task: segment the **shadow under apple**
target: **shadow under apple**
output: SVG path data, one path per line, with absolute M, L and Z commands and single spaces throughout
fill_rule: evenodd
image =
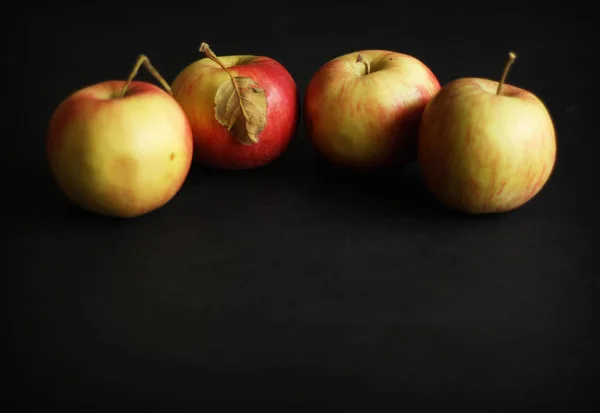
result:
M 100 215 L 83 209 L 66 198 L 57 186 L 50 173 L 44 168 L 40 167 L 36 168 L 32 166 L 26 174 L 21 175 L 18 188 L 14 188 L 11 207 L 8 213 L 10 231 L 17 237 L 33 235 L 43 232 L 77 232 L 84 228 L 93 232 L 97 230 L 101 231 L 116 227 L 133 224 L 136 220 Z
M 241 171 L 221 171 L 199 165 L 193 165 L 183 189 L 188 194 L 192 192 L 212 196 L 217 193 L 228 199 L 232 196 L 230 192 L 237 192 L 241 198 L 256 200 L 261 196 L 269 196 L 271 204 L 280 201 L 286 205 L 292 204 L 299 211 L 308 209 L 322 217 L 339 221 L 370 223 L 377 225 L 396 222 L 409 219 L 427 222 L 462 219 L 473 219 L 474 217 L 449 209 L 438 202 L 432 195 L 421 180 L 417 163 L 414 162 L 404 167 L 383 171 L 359 172 L 332 165 L 313 152 L 298 149 L 285 154 L 281 158 L 264 167 Z M 496 219 L 490 216 L 478 216 L 477 219 Z

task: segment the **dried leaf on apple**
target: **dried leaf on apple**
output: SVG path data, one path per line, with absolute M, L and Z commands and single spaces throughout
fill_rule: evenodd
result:
M 223 82 L 219 87 L 215 96 L 215 117 L 220 124 L 228 129 L 239 142 L 246 145 L 251 145 L 259 142 L 259 134 L 262 132 L 266 125 L 267 100 L 265 92 L 255 81 L 247 77 L 231 77 L 231 79 Z

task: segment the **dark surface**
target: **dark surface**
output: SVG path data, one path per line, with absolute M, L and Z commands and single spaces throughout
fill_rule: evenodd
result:
M 584 411 L 582 402 L 592 399 L 598 368 L 598 284 L 596 222 L 598 208 L 597 159 L 597 76 L 593 60 L 597 46 L 590 11 L 508 7 L 494 14 L 483 5 L 474 12 L 448 6 L 398 6 L 399 13 L 363 1 L 363 6 L 307 7 L 284 5 L 269 10 L 252 2 L 250 17 L 229 3 L 219 2 L 219 9 L 189 9 L 167 3 L 163 12 L 149 7 L 134 11 L 88 7 L 63 12 L 32 9 L 18 32 L 10 32 L 3 62 L 13 76 L 5 91 L 24 107 L 12 120 L 21 130 L 2 138 L 12 146 L 3 151 L 6 201 L 7 272 L 10 357 L 16 370 L 11 391 L 24 409 L 31 405 L 95 408 L 137 405 L 147 411 L 195 407 L 211 410 L 311 411 L 320 406 L 330 411 L 462 411 L 485 412 Z M 308 143 L 302 126 L 286 154 L 270 166 L 250 172 L 222 173 L 194 167 L 182 191 L 165 208 L 130 222 L 103 219 L 70 208 L 54 185 L 45 163 L 43 138 L 53 108 L 71 92 L 87 84 L 126 76 L 138 53 L 145 53 L 168 80 L 199 55 L 199 42 L 207 41 L 217 54 L 253 53 L 272 56 L 290 69 L 302 94 L 313 71 L 332 57 L 365 48 L 393 49 L 411 54 L 425 62 L 443 83 L 461 76 L 499 77 L 509 49 L 519 53 L 508 82 L 533 91 L 545 101 L 556 123 L 559 154 L 555 172 L 540 196 L 513 214 L 470 218 L 448 212 L 432 201 L 413 166 L 397 176 L 360 178 L 324 168 Z M 143 69 L 138 79 L 153 81 Z

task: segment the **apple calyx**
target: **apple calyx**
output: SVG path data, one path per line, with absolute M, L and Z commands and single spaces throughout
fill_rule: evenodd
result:
M 132 81 L 137 74 L 139 70 L 142 65 L 154 76 L 170 95 L 172 95 L 172 91 L 169 85 L 166 81 L 160 74 L 153 66 L 147 56 L 143 54 L 140 54 L 137 59 L 132 70 L 129 75 L 127 80 L 120 94 L 120 98 L 124 97 Z
M 252 78 L 240 76 L 234 76 L 214 53 L 206 43 L 202 43 L 199 50 L 226 71 L 231 81 L 222 82 L 215 95 L 214 103 L 216 120 L 223 126 L 241 143 L 245 145 L 252 145 L 259 142 L 259 136 L 266 126 L 267 118 L 266 114 L 268 105 L 265 90 L 258 85 Z
M 359 53 L 356 60 L 356 63 L 363 63 L 365 67 L 365 75 L 367 75 L 371 73 L 371 70 L 369 62 L 368 62 L 363 58 L 362 54 Z
M 500 95 L 502 87 L 504 84 L 506 80 L 509 71 L 517 56 L 516 55 L 513 51 L 509 51 L 509 58 L 504 67 L 502 75 L 497 88 L 496 95 Z

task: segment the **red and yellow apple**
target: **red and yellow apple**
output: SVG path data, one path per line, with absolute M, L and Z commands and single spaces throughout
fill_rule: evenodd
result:
M 439 201 L 452 209 L 474 214 L 506 212 L 522 206 L 540 192 L 548 180 L 554 168 L 556 156 L 556 141 L 554 125 L 547 108 L 540 98 L 531 92 L 513 85 L 504 84 L 507 73 L 516 56 L 512 51 L 500 81 L 478 78 L 460 78 L 447 83 L 428 105 L 422 117 L 418 147 L 418 161 L 424 183 Z
M 173 95 L 185 112 L 190 122 L 194 139 L 194 161 L 213 168 L 228 170 L 240 170 L 260 167 L 269 164 L 283 154 L 296 132 L 299 120 L 299 100 L 295 81 L 284 66 L 270 57 L 254 55 L 233 55 L 217 57 L 204 42 L 199 50 L 207 55 L 185 67 L 172 82 Z
M 163 206 L 174 197 L 183 184 L 191 167 L 193 148 L 191 129 L 184 112 L 169 93 L 150 83 L 130 80 L 141 64 L 151 67 L 146 57 L 141 56 L 128 81 L 107 81 L 88 86 L 74 92 L 59 104 L 50 121 L 46 143 L 49 166 L 60 189 L 72 202 L 86 210 L 102 215 L 125 218 L 131 218 L 148 213 Z
M 357 169 L 376 169 L 403 165 L 416 160 L 416 145 L 419 121 L 425 106 L 441 87 L 437 78 L 423 62 L 409 55 L 392 51 L 378 50 L 366 50 L 343 55 L 327 62 L 313 75 L 306 90 L 304 102 L 304 122 L 308 136 L 320 154 L 328 161 L 334 164 Z

